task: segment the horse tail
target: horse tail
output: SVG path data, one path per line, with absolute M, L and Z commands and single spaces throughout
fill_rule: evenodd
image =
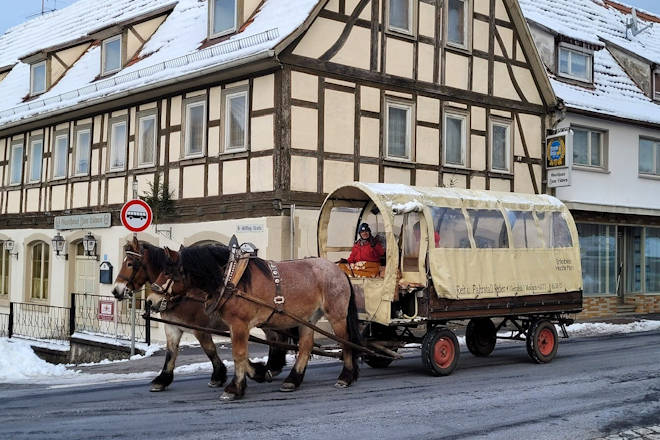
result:
M 349 333 L 349 341 L 362 346 L 362 338 L 359 327 L 358 315 L 355 297 L 355 293 L 351 282 L 347 274 L 345 274 L 350 290 L 350 296 L 346 320 L 348 335 Z M 353 379 L 357 380 L 359 373 L 359 360 L 360 354 L 358 350 L 352 349 L 353 367 Z

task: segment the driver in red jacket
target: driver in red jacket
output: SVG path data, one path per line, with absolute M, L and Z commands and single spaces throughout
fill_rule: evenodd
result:
M 354 244 L 350 255 L 347 262 L 352 265 L 360 261 L 379 263 L 381 258 L 385 253 L 382 245 L 379 240 L 371 235 L 371 231 L 369 225 L 365 223 L 360 224 L 359 232 L 360 238 Z

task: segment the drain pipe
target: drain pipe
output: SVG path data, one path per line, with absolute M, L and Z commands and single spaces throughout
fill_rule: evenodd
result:
M 291 260 L 295 259 L 295 204 L 291 204 L 289 208 L 290 208 L 290 258 Z

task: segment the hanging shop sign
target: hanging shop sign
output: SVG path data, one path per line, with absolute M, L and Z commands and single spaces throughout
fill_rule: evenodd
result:
M 545 145 L 547 179 L 547 184 L 550 188 L 570 186 L 571 182 L 572 148 L 572 142 L 573 140 L 572 131 L 568 130 L 547 137 Z

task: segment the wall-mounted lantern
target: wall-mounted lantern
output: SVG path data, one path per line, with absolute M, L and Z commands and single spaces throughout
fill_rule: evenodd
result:
M 86 255 L 94 257 L 98 260 L 98 256 L 96 253 L 96 249 L 97 241 L 90 231 L 83 239 L 83 247 Z
M 10 239 L 6 240 L 3 242 L 4 249 L 8 251 L 9 255 L 15 256 L 16 259 L 18 259 L 18 251 L 14 252 L 13 252 L 15 245 L 15 244 L 14 240 Z
M 68 261 L 68 253 L 64 253 L 66 242 L 65 238 L 58 232 L 53 238 L 51 241 L 53 249 L 57 257 L 58 256 L 64 256 Z

